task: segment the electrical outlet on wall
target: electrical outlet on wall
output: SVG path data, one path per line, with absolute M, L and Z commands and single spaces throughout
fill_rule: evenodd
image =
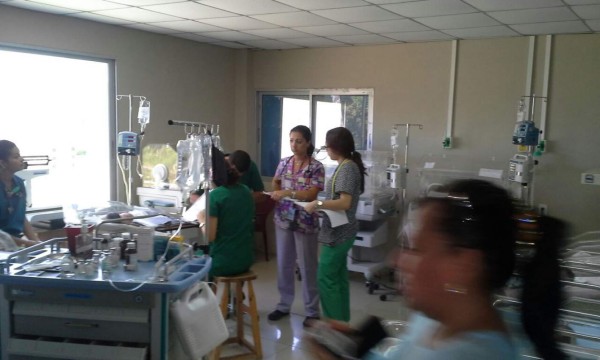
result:
M 548 215 L 548 209 L 546 204 L 539 204 L 537 208 L 537 211 L 540 216 L 543 216 Z

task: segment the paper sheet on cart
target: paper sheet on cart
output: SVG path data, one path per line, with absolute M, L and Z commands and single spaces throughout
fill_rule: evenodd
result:
M 136 219 L 133 222 L 140 225 L 149 227 L 154 228 L 162 225 L 169 224 L 178 223 L 178 220 L 164 215 L 157 215 L 155 216 L 146 218 Z
M 206 208 L 206 198 L 205 194 L 202 194 L 182 215 L 182 219 L 189 222 L 196 221 L 197 219 L 198 214 Z
M 337 227 L 341 225 L 347 224 L 349 222 L 345 211 L 339 210 L 335 210 L 337 211 L 331 210 L 319 209 L 318 211 L 323 213 L 327 215 L 330 221 L 332 227 Z M 296 204 L 302 207 L 303 207 L 309 203 L 309 202 L 296 201 Z

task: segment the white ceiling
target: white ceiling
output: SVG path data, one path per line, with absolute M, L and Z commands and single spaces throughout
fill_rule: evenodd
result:
M 233 48 L 280 49 L 329 47 L 484 38 L 533 35 L 600 32 L 600 0 L 335 0 L 109 0 L 0 0 L 0 4 L 112 24 Z

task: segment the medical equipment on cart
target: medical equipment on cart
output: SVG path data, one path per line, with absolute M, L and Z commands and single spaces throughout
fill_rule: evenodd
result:
M 186 140 L 180 140 L 177 145 L 177 171 L 176 182 L 182 194 L 183 203 L 187 200 L 190 192 L 200 188 L 203 189 L 209 189 L 213 179 L 212 166 L 212 151 L 214 139 L 209 129 L 214 127 L 214 125 L 201 123 L 175 120 L 169 120 L 167 124 L 172 125 L 184 126 L 187 136 Z M 187 127 L 191 127 L 191 132 L 187 134 Z
M 392 207 L 395 213 L 401 213 L 403 217 L 407 217 L 407 211 L 409 207 L 406 200 L 407 194 L 407 175 L 409 172 L 408 162 L 409 150 L 410 128 L 413 127 L 423 128 L 423 124 L 414 124 L 406 123 L 393 125 L 390 135 L 390 142 L 392 153 L 392 163 L 388 165 L 385 170 L 387 181 L 387 187 L 393 192 L 392 199 L 400 199 L 400 204 Z M 366 285 L 370 294 L 381 287 L 391 289 L 390 294 L 396 293 L 394 285 L 389 286 L 384 284 L 393 282 L 393 270 L 388 266 L 386 257 L 384 255 L 383 260 L 379 258 L 378 263 L 374 263 L 365 268 Z M 376 224 L 375 229 L 371 231 L 373 237 L 367 239 L 374 244 L 382 244 L 386 242 L 388 237 L 386 226 L 388 224 Z M 400 148 L 398 138 L 402 127 L 406 127 L 404 145 L 404 164 L 399 164 L 398 153 Z M 404 233 L 405 221 L 401 221 L 398 228 L 397 239 L 402 245 L 406 245 Z M 358 257 L 355 253 L 365 252 L 368 249 L 352 248 L 352 257 Z M 385 300 L 388 293 L 380 294 L 380 299 Z M 392 282 L 386 279 L 391 277 Z M 385 241 L 379 241 L 382 237 Z M 348 264 L 350 270 L 352 264 Z M 360 243 L 355 241 L 355 245 Z
M 136 272 L 125 272 L 122 266 L 117 266 L 110 272 L 105 272 L 98 268 L 86 273 L 77 271 L 66 276 L 55 263 L 62 263 L 62 258 L 69 255 L 61 244 L 65 242 L 67 238 L 56 238 L 11 254 L 2 265 L 0 273 L 0 316 L 3 320 L 0 325 L 1 344 L 0 355 L 1 359 L 24 358 L 44 358 L 147 359 L 156 360 L 169 358 L 173 339 L 167 325 L 175 319 L 169 319 L 169 306 L 207 276 L 211 265 L 210 257 L 192 257 L 193 248 L 186 244 L 177 244 L 182 250 L 178 256 L 167 263 L 168 276 L 164 278 L 153 278 L 154 262 L 140 262 Z M 41 268 L 45 263 L 49 267 Z

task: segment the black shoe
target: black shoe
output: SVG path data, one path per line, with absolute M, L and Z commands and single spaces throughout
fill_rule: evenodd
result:
M 275 310 L 268 315 L 268 320 L 275 321 L 279 320 L 284 317 L 289 315 L 289 312 L 284 312 L 277 310 Z
M 306 327 L 312 327 L 314 322 L 321 319 L 320 318 L 319 316 L 307 316 L 303 322 L 303 326 Z

